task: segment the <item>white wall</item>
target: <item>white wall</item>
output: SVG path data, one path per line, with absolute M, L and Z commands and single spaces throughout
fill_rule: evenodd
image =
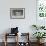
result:
M 36 24 L 36 0 L 0 0 L 0 34 L 4 33 L 6 30 L 12 27 L 17 27 L 15 26 L 19 27 L 19 31 L 22 32 L 30 32 L 31 36 L 32 34 L 33 31 L 32 31 L 30 26 L 33 24 Z M 25 19 L 10 19 L 10 8 L 25 8 Z M 8 31 L 7 30 L 7 32 L 8 32 Z
M 28 32 L 32 30 L 29 30 L 29 28 L 32 24 L 36 24 L 36 0 L 0 0 L 0 33 L 4 32 L 4 29 L 8 29 L 9 28 L 18 26 L 20 29 L 19 31 L 22 32 Z M 25 8 L 25 19 L 10 19 L 10 8 Z

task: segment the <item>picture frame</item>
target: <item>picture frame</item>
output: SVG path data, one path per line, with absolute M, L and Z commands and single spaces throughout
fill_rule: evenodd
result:
M 10 8 L 10 18 L 13 19 L 24 19 L 25 17 L 25 8 Z

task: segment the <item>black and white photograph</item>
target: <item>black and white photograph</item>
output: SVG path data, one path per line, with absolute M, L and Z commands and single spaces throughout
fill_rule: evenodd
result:
M 25 8 L 10 8 L 10 18 L 13 19 L 24 19 L 25 17 Z

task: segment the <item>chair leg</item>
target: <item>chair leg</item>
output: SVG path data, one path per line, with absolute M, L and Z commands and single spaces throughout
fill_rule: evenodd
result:
M 5 46 L 7 46 L 7 42 L 5 41 L 4 45 L 5 43 Z

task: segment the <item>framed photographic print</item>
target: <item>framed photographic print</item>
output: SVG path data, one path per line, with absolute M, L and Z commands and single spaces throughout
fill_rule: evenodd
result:
M 24 19 L 25 17 L 25 8 L 10 8 L 10 18 L 13 19 Z

